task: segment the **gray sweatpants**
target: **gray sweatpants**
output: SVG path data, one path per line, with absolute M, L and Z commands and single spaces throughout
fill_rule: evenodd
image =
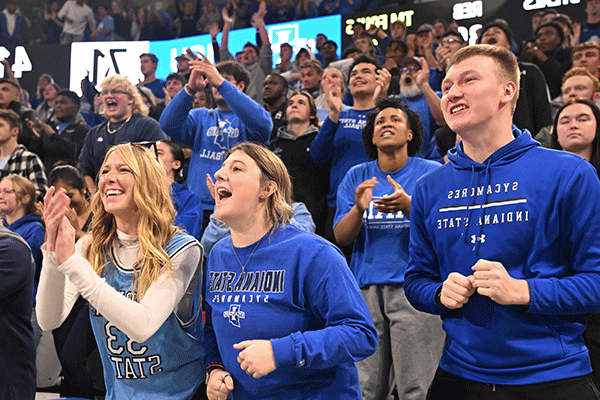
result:
M 426 394 L 435 372 L 442 353 L 445 338 L 440 317 L 420 312 L 414 309 L 406 298 L 401 284 L 388 284 L 384 285 L 369 285 L 360 289 L 372 316 L 379 338 L 378 347 L 373 355 L 357 363 L 360 382 L 364 400 L 385 400 L 396 383 L 400 400 L 422 400 L 426 398 Z

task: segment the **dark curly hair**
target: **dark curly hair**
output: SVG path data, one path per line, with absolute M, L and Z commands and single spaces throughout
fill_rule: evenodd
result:
M 423 142 L 423 126 L 420 117 L 415 111 L 411 110 L 407 104 L 402 102 L 400 98 L 396 96 L 387 96 L 389 97 L 377 99 L 375 111 L 370 112 L 367 116 L 366 124 L 362 131 L 362 138 L 363 146 L 367 155 L 374 160 L 378 158 L 378 149 L 372 142 L 373 137 L 376 117 L 382 111 L 388 108 L 394 108 L 400 110 L 407 116 L 409 128 L 414 135 L 407 145 L 407 150 L 408 156 L 414 156 L 420 149 Z

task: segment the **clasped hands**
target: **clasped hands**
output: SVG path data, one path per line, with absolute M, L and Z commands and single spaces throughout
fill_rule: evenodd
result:
M 241 369 L 254 378 L 259 378 L 264 376 L 275 370 L 276 366 L 271 342 L 268 340 L 246 340 L 233 345 L 233 349 L 240 350 L 237 359 Z M 233 377 L 226 371 L 218 369 L 211 372 L 207 383 L 207 393 L 209 400 L 222 400 L 226 399 L 229 393 L 234 387 Z
M 195 91 L 201 90 L 209 84 L 215 88 L 219 88 L 225 79 L 223 77 L 219 72 L 214 64 L 211 63 L 204 54 L 198 52 L 198 55 L 194 54 L 189 48 L 186 53 L 194 58 L 189 63 L 191 72 L 188 84 L 191 89 Z
M 450 273 L 447 279 L 443 282 L 440 299 L 441 303 L 446 307 L 450 309 L 457 309 L 462 307 L 476 291 L 481 295 L 488 297 L 499 304 L 508 305 L 529 305 L 530 297 L 529 287 L 527 281 L 523 279 L 515 279 L 511 277 L 501 263 L 480 259 L 471 269 L 475 272 L 471 275 L 465 276 L 457 272 Z
M 70 200 L 63 188 L 57 190 L 52 185 L 47 191 L 44 200 L 42 210 L 44 223 L 46 227 L 46 231 L 44 248 L 48 251 L 55 253 L 56 262 L 60 265 L 75 253 L 75 245 L 76 231 L 69 220 L 68 217 L 70 210 Z
M 374 201 L 374 208 L 382 213 L 395 213 L 401 210 L 407 218 L 410 218 L 410 211 L 411 197 L 407 195 L 401 185 L 396 182 L 388 174 L 387 180 L 394 190 L 391 194 L 383 196 Z M 373 187 L 379 183 L 377 179 L 375 177 L 368 179 L 358 185 L 355 191 L 355 204 L 362 214 L 368 207 L 372 199 Z

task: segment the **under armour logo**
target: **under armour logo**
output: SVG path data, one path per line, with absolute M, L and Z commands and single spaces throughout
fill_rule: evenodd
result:
M 471 243 L 474 244 L 478 241 L 482 243 L 486 242 L 485 241 L 485 234 L 483 234 L 479 237 L 476 236 L 478 235 L 472 235 L 471 238 Z
M 228 311 L 224 311 L 223 313 L 223 317 L 228 319 L 229 322 L 233 325 L 239 328 L 240 326 L 240 319 L 245 319 L 245 312 L 244 312 L 240 310 L 241 306 L 236 304 L 232 304 L 229 309 Z

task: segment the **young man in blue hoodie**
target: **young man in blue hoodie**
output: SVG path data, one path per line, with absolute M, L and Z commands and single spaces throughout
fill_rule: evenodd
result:
M 582 337 L 585 326 L 585 313 L 600 310 L 600 203 L 593 200 L 600 196 L 600 184 L 595 171 L 585 160 L 567 153 L 547 150 L 531 139 L 529 132 L 512 128 L 512 117 L 519 91 L 519 71 L 516 58 L 505 48 L 479 45 L 463 48 L 453 56 L 442 86 L 442 110 L 449 127 L 463 139 L 449 154 L 450 162 L 421 179 L 413 195 L 411 204 L 410 257 L 404 284 L 405 295 L 416 309 L 442 316 L 447 339 L 442 357 L 428 394 L 428 399 L 446 399 L 449 392 L 459 399 L 600 399 L 598 392 L 592 381 L 589 356 Z

